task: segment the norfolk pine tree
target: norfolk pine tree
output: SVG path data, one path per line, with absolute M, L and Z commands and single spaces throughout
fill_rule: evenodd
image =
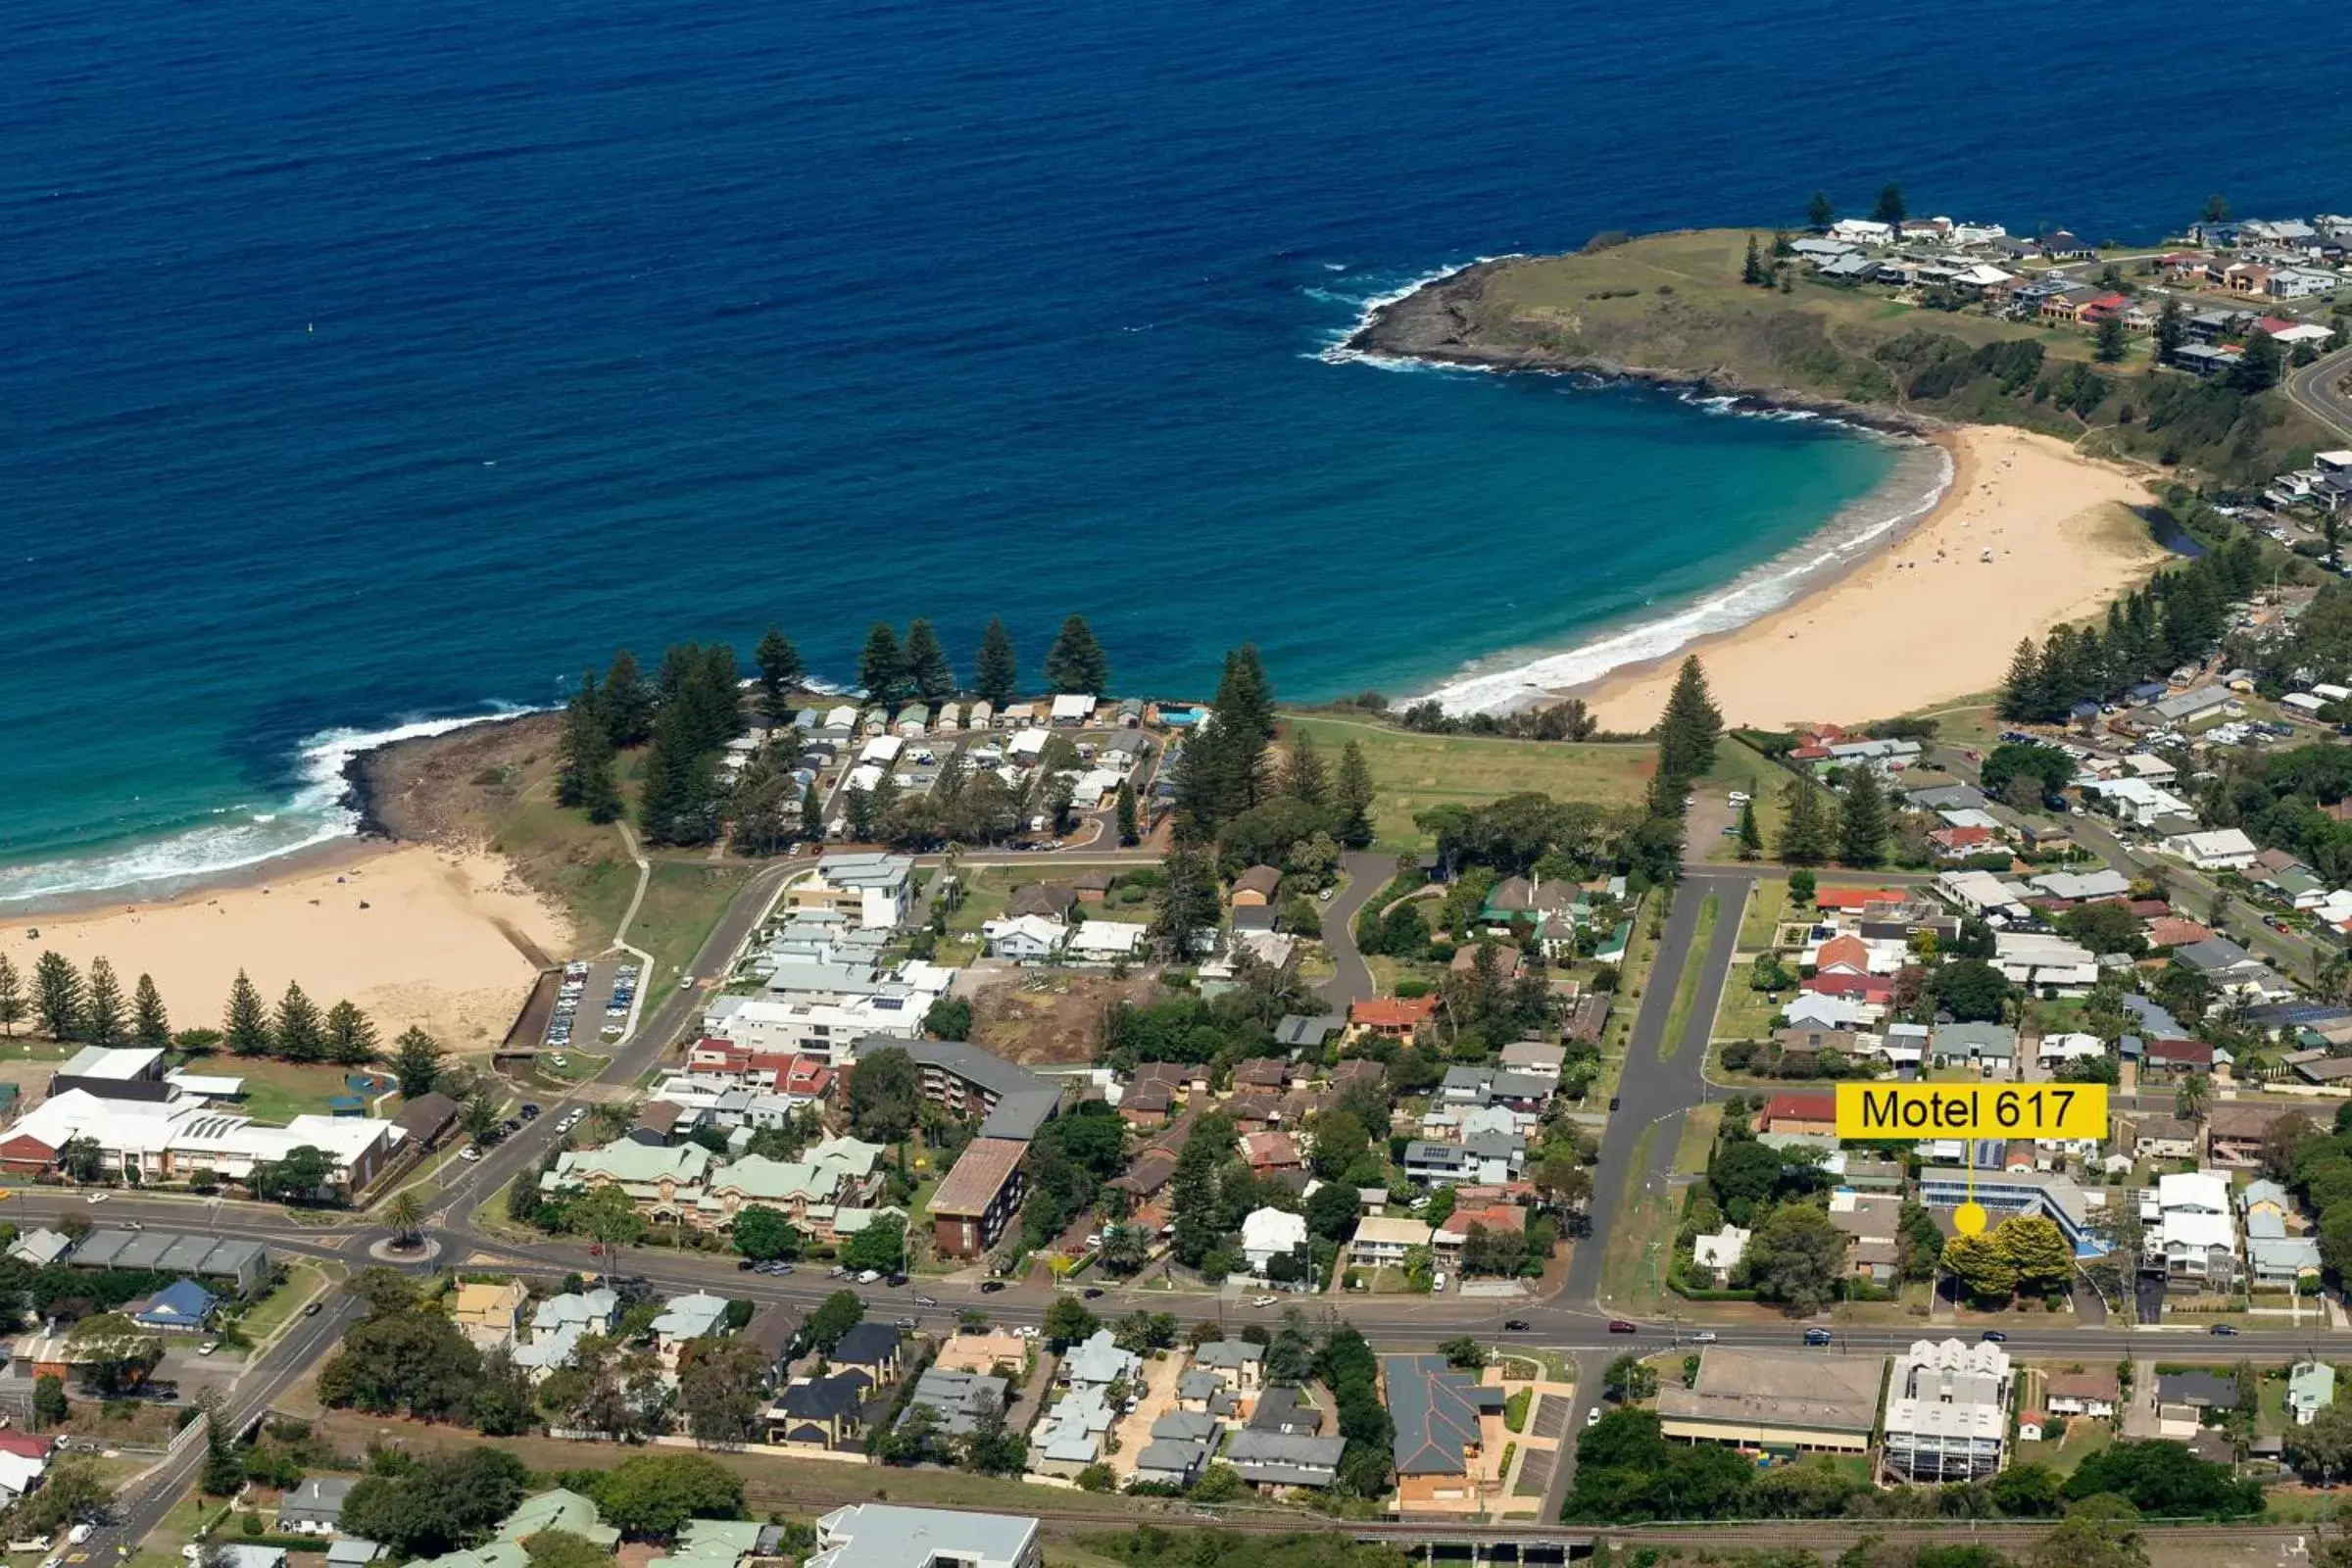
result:
M 770 623 L 755 650 L 754 659 L 760 684 L 762 712 L 771 725 L 781 723 L 790 713 L 789 692 L 806 677 L 805 665 L 797 650 L 776 624 Z
M 1739 858 L 1742 860 L 1756 860 L 1764 848 L 1752 799 L 1741 805 L 1737 826 L 1737 839 Z
M 1106 657 L 1083 615 L 1073 614 L 1066 618 L 1045 661 L 1044 673 L 1050 690 L 1057 694 L 1102 694 L 1110 684 Z
M 1019 679 L 1015 650 L 1000 616 L 993 617 L 984 631 L 975 664 L 973 691 L 1000 710 L 1016 698 Z
M 1741 276 L 1742 282 L 1751 286 L 1771 282 L 1770 274 L 1761 258 L 1759 242 L 1752 232 L 1747 239 Z
M 165 1049 L 171 1046 L 172 1038 L 167 1011 L 159 991 L 150 974 L 141 972 L 134 986 L 132 1008 L 133 1017 L 132 1036 L 140 1047 L 150 1049 Z
M 612 747 L 622 749 L 642 744 L 651 734 L 655 697 L 632 654 L 626 648 L 617 650 L 603 684 L 602 704 Z
M 800 807 L 801 831 L 804 838 L 812 841 L 821 840 L 823 836 L 822 802 L 813 779 L 804 786 Z
M 2110 314 L 2099 321 L 2094 333 L 2094 357 L 2099 363 L 2112 364 L 2121 362 L 2126 356 L 2128 346 L 2125 327 L 2122 317 Z
M 609 721 L 592 671 L 583 675 L 581 685 L 567 707 L 559 747 L 559 764 L 556 794 L 560 805 L 584 809 L 592 822 L 603 823 L 618 818 L 621 802 L 614 776 L 613 751 Z
M 74 1037 L 80 1026 L 84 996 L 82 979 L 71 960 L 51 951 L 44 951 L 36 962 L 33 980 L 33 1008 L 43 1033 L 61 1042 Z
M 1122 777 L 1117 789 L 1115 804 L 1115 825 L 1121 846 L 1132 846 L 1139 842 L 1140 834 L 1137 803 L 1132 781 Z
M 229 1051 L 240 1055 L 265 1055 L 271 1050 L 271 1036 L 268 1013 L 257 990 L 244 970 L 240 969 L 233 982 L 223 1016 L 222 1038 Z
M 1290 753 L 1281 787 L 1281 794 L 1313 806 L 1322 807 L 1328 803 L 1329 785 L 1327 770 L 1310 733 L 1295 727 L 1290 739 Z
M 958 689 L 958 683 L 945 650 L 929 620 L 919 618 L 910 623 L 904 649 L 903 659 L 907 678 L 921 702 L 935 706 L 955 696 Z
M 1874 206 L 1873 220 L 1898 228 L 1908 215 L 1900 185 L 1890 180 L 1882 189 Z
M 316 1062 L 323 1059 L 325 1049 L 324 1029 L 318 1009 L 296 982 L 289 982 L 278 1006 L 272 1026 L 272 1040 L 277 1055 L 290 1062 Z
M 23 978 L 12 958 L 0 953 L 0 1037 L 13 1037 L 15 1026 L 26 1017 L 27 1007 Z
M 420 1027 L 411 1026 L 396 1039 L 392 1066 L 404 1098 L 413 1100 L 431 1091 L 440 1070 L 442 1052 L 434 1039 Z
M 1684 661 L 1660 720 L 1658 731 L 1660 776 L 1672 780 L 1672 809 L 1679 814 L 1681 790 L 1712 769 L 1723 729 L 1721 711 L 1711 700 L 1700 662 L 1693 656 Z
M 877 622 L 870 630 L 859 659 L 858 678 L 869 701 L 883 708 L 892 708 L 902 701 L 906 677 L 906 662 L 894 630 L 885 622 Z
M 119 980 L 110 960 L 101 956 L 92 959 L 88 973 L 87 997 L 83 1014 L 83 1035 L 93 1044 L 104 1047 L 118 1047 L 124 1037 L 125 1021 L 124 1000 Z
M 1819 793 L 1809 780 L 1792 778 L 1784 791 L 1785 811 L 1778 858 L 1791 866 L 1815 866 L 1827 862 L 1833 846 L 1830 828 Z
M 1811 197 L 1807 205 L 1807 218 L 1809 226 L 1817 230 L 1827 230 L 1835 220 L 1835 207 L 1826 191 L 1817 189 Z
M 2154 361 L 2159 365 L 2169 365 L 2185 338 L 2185 313 L 2177 299 L 2168 299 L 2161 311 L 2154 328 Z
M 1372 843 L 1374 835 L 1371 813 L 1374 800 L 1374 790 L 1369 768 L 1358 743 L 1350 738 L 1343 747 L 1332 798 L 1336 836 L 1344 846 L 1354 849 L 1366 848 Z
M 327 1059 L 341 1065 L 366 1065 L 376 1057 L 379 1038 L 374 1025 L 349 1000 L 340 1000 L 328 1010 L 324 1022 L 324 1049 Z
M 1888 810 L 1874 768 L 1858 764 L 1848 769 L 1841 784 L 1838 813 L 1838 858 L 1851 866 L 1876 866 L 1885 859 L 1889 829 Z

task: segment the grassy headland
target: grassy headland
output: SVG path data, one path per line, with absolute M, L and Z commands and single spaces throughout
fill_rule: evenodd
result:
M 2096 365 L 2088 332 L 1969 310 L 1930 310 L 1879 288 L 1822 282 L 1793 266 L 1783 269 L 1786 290 L 1740 281 L 1751 234 L 1769 249 L 1770 232 L 1718 228 L 1645 236 L 1570 255 L 1485 262 L 1437 281 L 1377 313 L 1350 346 L 1366 351 L 1491 368 L 1574 369 L 1642 378 L 1828 408 L 1902 429 L 1954 421 L 2010 424 L 2079 442 L 2088 451 L 2187 466 L 2226 483 L 2243 483 L 2301 464 L 2316 449 L 2336 443 L 2277 391 L 2249 394 L 2149 365 L 2143 340 L 2120 364 Z

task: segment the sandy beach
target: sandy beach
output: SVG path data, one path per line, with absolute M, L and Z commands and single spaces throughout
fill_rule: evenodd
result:
M 1592 705 L 1604 728 L 1639 732 L 1655 722 L 1681 658 L 1694 652 L 1703 660 L 1714 696 L 1730 723 L 1779 728 L 1808 720 L 1854 722 L 1895 715 L 1996 687 L 2020 639 L 2092 614 L 2170 557 L 2126 508 L 2150 500 L 2144 486 L 2119 466 L 2080 457 L 2060 440 L 2003 427 L 1968 426 L 1941 437 L 1956 461 L 1952 485 L 1935 511 L 1889 549 L 1781 611 L 1649 663 L 1627 667 L 1574 691 Z
M 233 976 L 242 967 L 271 1002 L 293 980 L 323 1007 L 347 997 L 371 1017 L 386 1041 L 413 1023 L 421 1024 L 452 1051 L 484 1051 L 504 1034 L 542 961 L 568 954 L 572 936 L 563 916 L 514 881 L 500 858 L 416 845 L 351 845 L 299 870 L 172 900 L 57 915 L 12 913 L 0 939 L 27 975 L 42 950 L 54 949 L 85 968 L 93 956 L 108 956 L 128 986 L 139 972 L 152 973 L 176 1028 L 219 1024 Z

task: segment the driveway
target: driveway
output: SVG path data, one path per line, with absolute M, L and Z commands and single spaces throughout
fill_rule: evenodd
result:
M 1316 990 L 1331 1010 L 1343 1013 L 1354 1003 L 1370 1000 L 1376 994 L 1373 977 L 1352 936 L 1356 916 L 1370 900 L 1391 881 L 1395 873 L 1396 858 L 1369 852 L 1357 852 L 1343 856 L 1341 863 L 1349 881 L 1323 910 L 1324 942 L 1334 963 L 1335 974 Z

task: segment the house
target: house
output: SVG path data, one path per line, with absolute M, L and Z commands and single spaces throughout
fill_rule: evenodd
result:
M 1295 1387 L 1285 1385 L 1265 1390 L 1258 1399 L 1248 1421 L 1248 1430 L 1263 1434 L 1301 1436 L 1315 1436 L 1321 1431 L 1322 1415 L 1319 1406 Z
M 138 1300 L 125 1303 L 122 1310 L 141 1327 L 167 1333 L 200 1333 L 207 1329 L 219 1305 L 218 1298 L 193 1281 L 182 1279 Z
M 341 1537 L 330 1543 L 325 1557 L 325 1568 L 365 1568 L 384 1555 L 386 1548 L 379 1544 L 354 1537 Z
M 499 1282 L 461 1282 L 450 1306 L 450 1317 L 480 1350 L 511 1347 L 529 1291 L 520 1281 L 511 1279 Z
M 1435 1018 L 1441 1000 L 1433 995 L 1416 998 L 1378 998 L 1351 1004 L 1348 1012 L 1348 1034 L 1352 1039 L 1379 1038 L 1409 1040 L 1423 1026 Z
M 1234 907 L 1268 906 L 1275 901 L 1282 874 L 1278 868 L 1257 863 L 1236 875 L 1231 885 L 1230 902 Z
M 902 1369 L 903 1332 L 895 1326 L 868 1319 L 852 1326 L 825 1358 L 835 1370 L 853 1370 L 865 1373 L 876 1388 L 898 1382 Z
M 1194 1348 L 1191 1369 L 1212 1374 L 1224 1385 L 1240 1393 L 1256 1392 L 1263 1383 L 1264 1347 L 1236 1339 L 1207 1342 Z
M 1998 1344 L 1948 1339 L 1942 1342 L 1917 1341 L 1895 1364 L 1887 1389 L 1884 1413 L 1884 1457 L 1888 1468 L 1906 1480 L 1924 1483 L 1961 1482 L 1992 1476 L 2003 1466 L 2013 1374 L 2009 1357 Z
M 2017 1031 L 2006 1026 L 1991 1023 L 1972 1022 L 1936 1025 L 1932 1036 L 1931 1050 L 1937 1062 L 1952 1064 L 1979 1064 L 1989 1074 L 2007 1074 L 2013 1069 L 2017 1051 Z
M 1399 1515 L 1477 1512 L 1481 1507 L 1480 1473 L 1487 1453 L 1497 1450 L 1501 1438 L 1502 1389 L 1481 1384 L 1436 1355 L 1389 1355 L 1381 1359 L 1382 1388 L 1395 1426 L 1393 1453 Z
M 1376 1216 L 1360 1220 L 1348 1248 L 1350 1264 L 1361 1268 L 1401 1267 L 1409 1250 L 1432 1246 L 1433 1228 L 1424 1222 L 1404 1216 Z
M 1460 1263 L 1474 1231 L 1492 1235 L 1524 1236 L 1528 1211 L 1513 1201 L 1492 1201 L 1478 1204 L 1460 1203 L 1436 1230 L 1433 1239 L 1433 1251 L 1439 1260 L 1449 1265 Z
M 1166 1484 L 1182 1488 L 1190 1487 L 1205 1466 L 1210 1450 L 1207 1442 L 1154 1437 L 1136 1453 L 1133 1478 L 1138 1482 Z
M 1144 923 L 1090 919 L 1074 927 L 1065 946 L 1065 956 L 1072 964 L 1115 964 L 1131 960 L 1143 951 L 1148 928 Z
M 345 1499 L 356 1482 L 350 1478 L 312 1476 L 281 1497 L 276 1517 L 276 1529 L 280 1534 L 332 1535 L 338 1532 Z
M 1254 1425 L 1233 1435 L 1223 1459 L 1245 1481 L 1260 1487 L 1287 1487 L 1327 1488 L 1335 1482 L 1337 1467 L 1346 1445 L 1344 1439 L 1259 1430 Z
M 8 1250 L 7 1255 L 38 1269 L 60 1261 L 74 1249 L 73 1238 L 41 1226 L 21 1236 Z
M 1251 1273 L 1263 1278 L 1267 1275 L 1269 1263 L 1276 1257 L 1293 1258 L 1307 1243 L 1306 1223 L 1302 1215 L 1262 1206 L 1244 1216 L 1241 1234 L 1244 1256 Z
M 2284 1408 L 2298 1426 L 2311 1426 L 2319 1411 L 2332 1404 L 2335 1392 L 2335 1369 L 2330 1363 L 2308 1359 L 2290 1369 L 2284 1402 Z
M 257 1167 L 282 1161 L 296 1149 L 310 1146 L 326 1156 L 329 1174 L 323 1188 L 347 1197 L 368 1188 L 392 1155 L 402 1136 L 392 1122 L 378 1118 L 303 1113 L 279 1127 L 217 1108 L 206 1099 L 162 1082 L 82 1076 L 19 1118 L 0 1141 L 0 1169 L 30 1176 L 54 1171 L 67 1145 L 85 1140 L 95 1146 L 100 1170 L 147 1185 L 168 1186 L 201 1179 L 248 1183 Z M 142 1098 L 120 1098 L 121 1092 L 136 1089 Z
M 1827 1356 L 1787 1351 L 1751 1351 L 1713 1346 L 1702 1349 L 1697 1377 L 1689 1389 L 1667 1379 L 1654 1401 L 1665 1437 L 1684 1441 L 1720 1443 L 1751 1450 L 1768 1449 L 1863 1453 L 1869 1449 L 1886 1363 L 1878 1356 Z
M 2316 1132 L 2327 1133 L 2332 1118 L 2322 1108 L 2305 1104 L 2237 1101 L 2217 1102 L 2209 1109 L 2205 1134 L 2207 1158 L 2212 1166 L 2230 1169 L 2255 1168 L 2262 1163 L 2262 1144 L 2281 1117 L 2296 1117 L 2311 1123 Z
M 2196 1157 L 2198 1135 L 2195 1124 L 2174 1116 L 2151 1113 L 2137 1116 L 2129 1123 L 2132 1152 L 2137 1156 L 2156 1159 L 2190 1159 Z
M 2184 860 L 2199 870 L 2241 870 L 2252 863 L 2257 854 L 2256 846 L 2240 828 L 2228 828 L 2176 835 L 2160 841 L 2162 850 Z
M 1696 1237 L 1693 1243 L 1693 1264 L 1711 1274 L 1718 1289 L 1726 1285 L 1744 1254 L 1745 1248 L 1752 1238 L 1752 1232 L 1727 1222 L 1719 1232 Z
M 1068 935 L 1068 927 L 1060 921 L 1037 913 L 983 921 L 981 934 L 988 956 L 1016 962 L 1048 962 L 1058 953 Z
M 1075 1391 L 1091 1388 L 1105 1389 L 1117 1384 L 1136 1385 L 1141 1375 L 1141 1357 L 1117 1346 L 1111 1330 L 1099 1329 L 1085 1341 L 1071 1348 L 1061 1360 L 1056 1373 L 1057 1382 Z
M 2165 1174 L 2158 1179 L 2158 1221 L 2144 1230 L 2144 1267 L 2173 1279 L 2194 1281 L 2213 1289 L 2227 1290 L 2236 1277 L 2236 1237 L 2228 1178 L 2208 1171 Z
M 176 1274 L 201 1281 L 223 1283 L 236 1295 L 251 1297 L 269 1281 L 275 1266 L 270 1255 L 259 1243 L 166 1231 L 110 1229 L 89 1233 L 74 1250 L 67 1262 L 75 1269 L 111 1269 Z
M 2110 1419 L 2116 1414 L 2121 1402 L 2120 1382 L 2112 1368 L 2051 1374 L 2045 1382 L 2045 1403 L 2050 1414 Z
M 908 1396 L 909 1407 L 921 1405 L 938 1416 L 939 1430 L 951 1436 L 964 1436 L 976 1430 L 986 1421 L 1001 1417 L 1012 1402 L 1009 1379 L 989 1373 L 935 1365 L 922 1371 Z M 1006 1364 L 1018 1368 L 1024 1361 L 1018 1352 Z
M 830 1450 L 852 1447 L 862 1441 L 861 1409 L 874 1384 L 864 1370 L 839 1370 L 820 1377 L 798 1379 L 784 1389 L 764 1415 L 768 1442 L 786 1446 Z
M 2160 1374 L 2158 1379 L 2157 1397 L 2160 1404 L 2183 1406 L 2200 1410 L 2228 1410 L 2236 1408 L 2238 1403 L 2238 1387 L 2235 1378 L 2208 1372 L 2191 1371 Z
M 1769 1097 L 1757 1118 L 1757 1131 L 1767 1133 L 1788 1133 L 1832 1137 L 1837 1137 L 1836 1097 L 1831 1093 L 1782 1092 Z
M 1031 1517 L 867 1502 L 845 1505 L 816 1520 L 816 1547 L 803 1568 L 1043 1568 L 1039 1519 Z

